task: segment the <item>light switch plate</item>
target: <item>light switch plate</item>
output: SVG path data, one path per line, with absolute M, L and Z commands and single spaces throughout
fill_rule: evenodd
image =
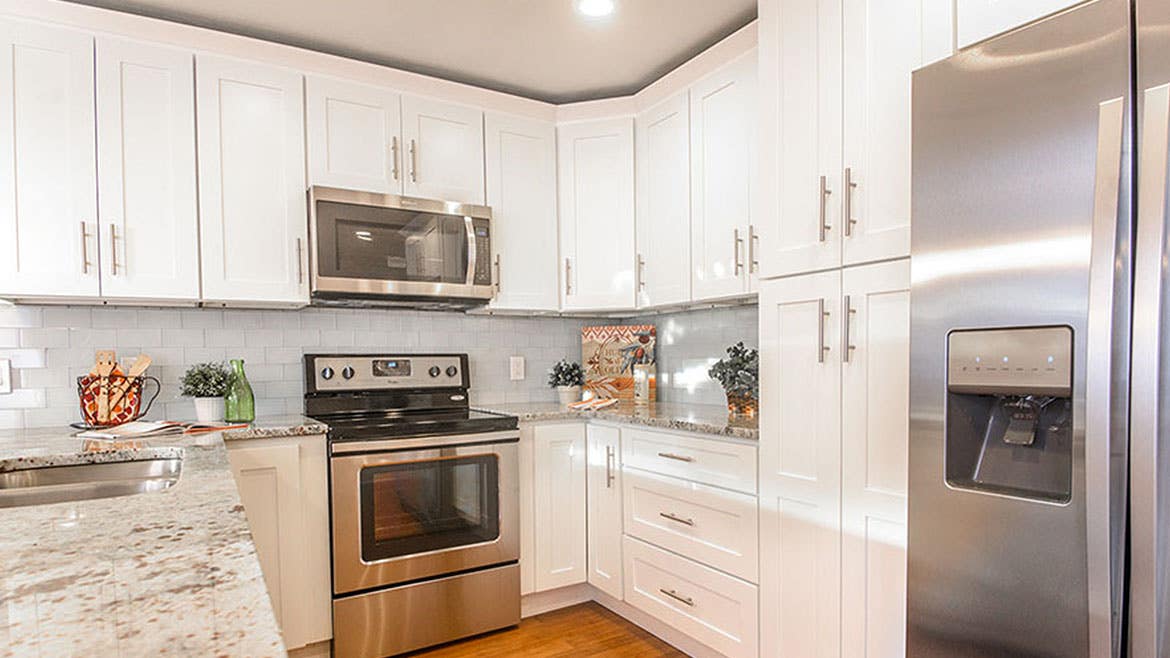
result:
M 510 379 L 513 381 L 517 381 L 525 379 L 525 357 L 521 356 L 513 356 L 509 358 L 510 370 Z
M 11 359 L 0 359 L 0 394 L 11 394 L 13 390 L 12 372 Z

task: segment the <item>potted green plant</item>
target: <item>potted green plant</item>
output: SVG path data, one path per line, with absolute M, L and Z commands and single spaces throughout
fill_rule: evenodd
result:
M 223 399 L 231 379 L 230 371 L 221 363 L 200 363 L 189 368 L 181 379 L 181 395 L 194 398 L 196 418 L 199 422 L 217 422 L 223 420 L 224 410 Z
M 758 408 L 759 382 L 759 365 L 758 350 L 747 348 L 742 341 L 726 349 L 727 357 L 716 362 L 708 371 L 708 375 L 722 385 L 727 399 L 728 410 L 733 415 L 752 417 L 756 415 Z
M 549 370 L 548 385 L 557 390 L 560 403 L 566 406 L 581 399 L 581 388 L 585 381 L 583 369 L 579 363 L 571 362 L 562 359 Z

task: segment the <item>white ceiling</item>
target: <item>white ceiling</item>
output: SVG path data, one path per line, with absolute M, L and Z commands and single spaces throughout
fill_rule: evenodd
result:
M 756 0 L 617 0 L 617 9 L 609 18 L 588 19 L 575 12 L 572 0 L 74 0 L 82 3 L 212 28 L 340 55 L 556 103 L 626 95 L 640 89 L 756 17 Z

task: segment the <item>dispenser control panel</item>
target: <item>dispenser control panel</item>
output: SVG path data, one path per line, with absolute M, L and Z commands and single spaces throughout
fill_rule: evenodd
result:
M 1073 332 L 1067 325 L 1005 329 L 955 330 L 948 334 L 947 376 L 947 390 L 956 393 L 1021 395 L 1041 395 L 1057 397 L 1071 396 L 1072 374 Z

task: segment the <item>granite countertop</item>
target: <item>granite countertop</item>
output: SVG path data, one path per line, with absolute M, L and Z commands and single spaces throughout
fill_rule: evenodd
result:
M 223 441 L 323 433 L 328 428 L 313 420 L 294 416 L 262 419 L 249 428 L 193 435 L 157 437 L 114 451 L 86 452 L 85 442 L 66 429 L 0 430 L 0 472 L 36 467 L 181 456 L 184 462 L 179 482 L 165 491 L 102 499 L 0 509 L 0 656 L 58 655 L 143 656 L 147 655 L 252 656 L 284 656 L 285 651 L 229 463 Z
M 477 410 L 515 415 L 523 422 L 549 421 L 588 418 L 652 427 L 752 440 L 759 440 L 758 418 L 729 418 L 726 406 L 716 405 L 659 402 L 641 408 L 625 402 L 599 411 L 576 411 L 570 410 L 555 402 L 533 402 L 490 405 L 472 404 Z

